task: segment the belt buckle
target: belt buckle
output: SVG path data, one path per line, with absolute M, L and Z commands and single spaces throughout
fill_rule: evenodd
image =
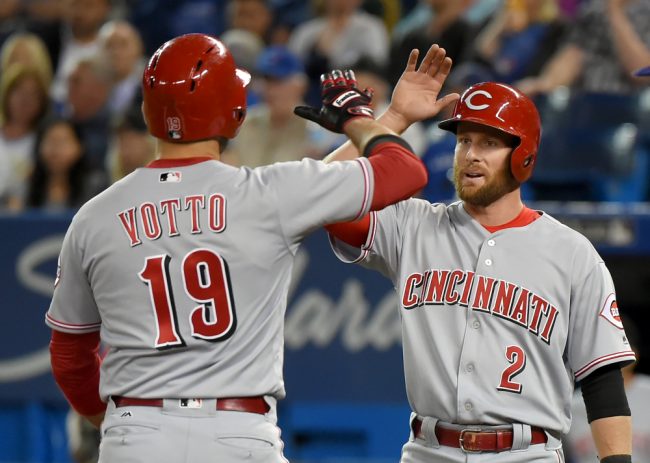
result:
M 182 398 L 180 399 L 179 400 L 179 404 L 180 408 L 197 409 L 203 408 L 202 407 L 202 399 L 194 398 Z
M 476 444 L 477 433 L 482 432 L 475 429 L 465 428 L 460 430 L 459 437 L 459 443 L 460 449 L 467 453 L 482 453 L 482 449 L 478 448 L 472 448 L 471 446 Z M 470 438 L 468 440 L 465 436 L 465 433 L 472 433 Z

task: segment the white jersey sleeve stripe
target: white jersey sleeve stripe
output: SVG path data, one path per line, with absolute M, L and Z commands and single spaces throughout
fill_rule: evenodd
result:
M 96 323 L 82 324 L 73 324 L 57 320 L 52 317 L 47 312 L 46 317 L 46 321 L 51 327 L 55 327 L 62 328 L 68 330 L 88 332 L 95 331 L 101 327 L 101 322 Z
M 576 379 L 580 379 L 586 376 L 598 367 L 608 363 L 613 363 L 614 360 L 620 361 L 629 360 L 635 360 L 635 356 L 634 352 L 630 350 L 631 351 L 626 351 L 618 352 L 599 357 L 600 358 L 595 359 L 580 369 L 576 371 L 575 376 Z
M 367 164 L 361 159 L 355 159 L 360 165 L 362 169 L 364 180 L 364 195 L 359 213 L 357 215 L 353 220 L 358 220 L 366 214 L 368 209 L 370 205 L 370 175 Z

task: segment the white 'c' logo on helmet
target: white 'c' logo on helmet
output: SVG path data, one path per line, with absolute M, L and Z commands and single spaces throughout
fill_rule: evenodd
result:
M 467 96 L 465 100 L 465 104 L 469 109 L 476 110 L 482 110 L 488 108 L 490 104 L 481 104 L 477 105 L 472 103 L 473 98 L 478 95 L 482 95 L 489 99 L 493 98 L 491 94 L 484 90 L 476 90 Z

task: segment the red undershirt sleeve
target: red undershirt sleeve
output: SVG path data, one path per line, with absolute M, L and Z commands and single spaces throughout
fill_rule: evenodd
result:
M 428 174 L 426 168 L 419 158 L 413 153 L 407 143 L 399 137 L 387 135 L 378 137 L 371 141 L 366 149 L 366 153 L 373 168 L 374 184 L 374 192 L 371 204 L 370 210 L 375 211 L 380 210 L 389 205 L 411 197 L 425 186 L 428 180 Z M 370 214 L 366 215 L 357 221 L 326 225 L 325 228 L 331 235 L 352 246 L 361 247 L 366 241 L 370 225 Z
M 99 332 L 95 332 L 83 334 L 71 334 L 53 330 L 50 345 L 50 350 L 52 370 L 55 380 L 73 409 L 83 416 L 90 416 L 99 414 L 106 410 L 106 405 L 99 396 L 99 383 L 101 359 L 99 355 L 100 336 Z
M 426 186 L 428 179 L 428 174 L 426 168 L 422 162 L 399 137 L 386 136 L 380 138 L 367 150 L 369 161 L 373 168 L 374 182 L 374 191 L 370 209 L 374 211 L 381 210 L 387 206 L 409 198 Z M 401 144 L 395 141 L 400 140 Z

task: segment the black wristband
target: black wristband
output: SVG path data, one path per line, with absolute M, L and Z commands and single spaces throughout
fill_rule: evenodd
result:
M 604 458 L 600 460 L 601 462 L 602 463 L 631 463 L 632 459 L 631 455 L 623 454 L 619 454 L 621 455 L 611 455 Z
M 583 397 L 585 404 L 589 423 L 597 419 L 615 416 L 630 416 L 630 411 L 624 387 L 624 382 L 620 369 L 622 365 L 619 363 L 615 363 L 600 368 L 592 373 L 583 380 L 581 384 Z
M 401 146 L 411 152 L 413 152 L 411 146 L 402 138 L 396 135 L 388 134 L 383 134 L 374 137 L 367 143 L 364 149 L 363 156 L 368 157 L 371 153 L 374 148 L 379 144 L 387 142 L 395 143 Z

